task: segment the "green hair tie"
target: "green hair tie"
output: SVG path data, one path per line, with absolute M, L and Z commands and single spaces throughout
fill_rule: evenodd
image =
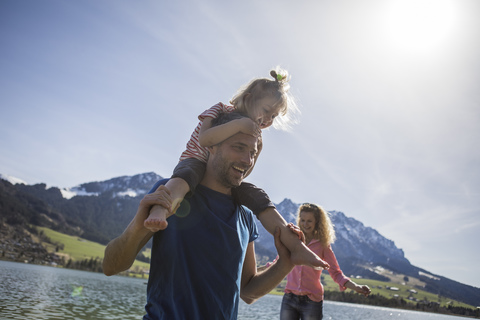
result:
M 278 81 L 282 81 L 284 78 L 285 77 L 280 74 L 277 74 L 277 79 Z

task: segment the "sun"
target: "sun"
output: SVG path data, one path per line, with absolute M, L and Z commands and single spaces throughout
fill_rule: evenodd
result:
M 455 0 L 393 0 L 388 2 L 388 7 L 384 16 L 383 31 L 389 42 L 397 50 L 414 53 L 430 53 L 447 43 L 454 30 L 457 23 L 457 9 Z

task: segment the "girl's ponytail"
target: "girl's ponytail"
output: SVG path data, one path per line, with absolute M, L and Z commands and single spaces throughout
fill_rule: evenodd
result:
M 272 70 L 271 69 L 270 74 L 275 80 L 277 82 L 282 86 L 285 86 L 290 79 L 289 80 L 289 75 L 287 71 L 279 68 L 278 67 L 274 70 Z M 286 91 L 288 90 L 287 88 Z

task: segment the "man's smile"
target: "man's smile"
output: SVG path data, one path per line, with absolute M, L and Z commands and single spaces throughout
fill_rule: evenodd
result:
M 241 169 L 243 168 L 233 165 L 232 164 L 233 169 L 234 169 L 243 175 L 244 175 L 244 174 L 246 171 L 246 169 Z

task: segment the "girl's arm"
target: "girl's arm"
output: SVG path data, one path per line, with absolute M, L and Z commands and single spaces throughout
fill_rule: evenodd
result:
M 249 118 L 244 118 L 233 120 L 227 123 L 213 127 L 212 126 L 212 122 L 213 118 L 204 118 L 199 134 L 199 142 L 202 147 L 209 147 L 215 145 L 240 132 L 251 135 L 255 136 L 259 136 L 261 132 L 256 123 Z

